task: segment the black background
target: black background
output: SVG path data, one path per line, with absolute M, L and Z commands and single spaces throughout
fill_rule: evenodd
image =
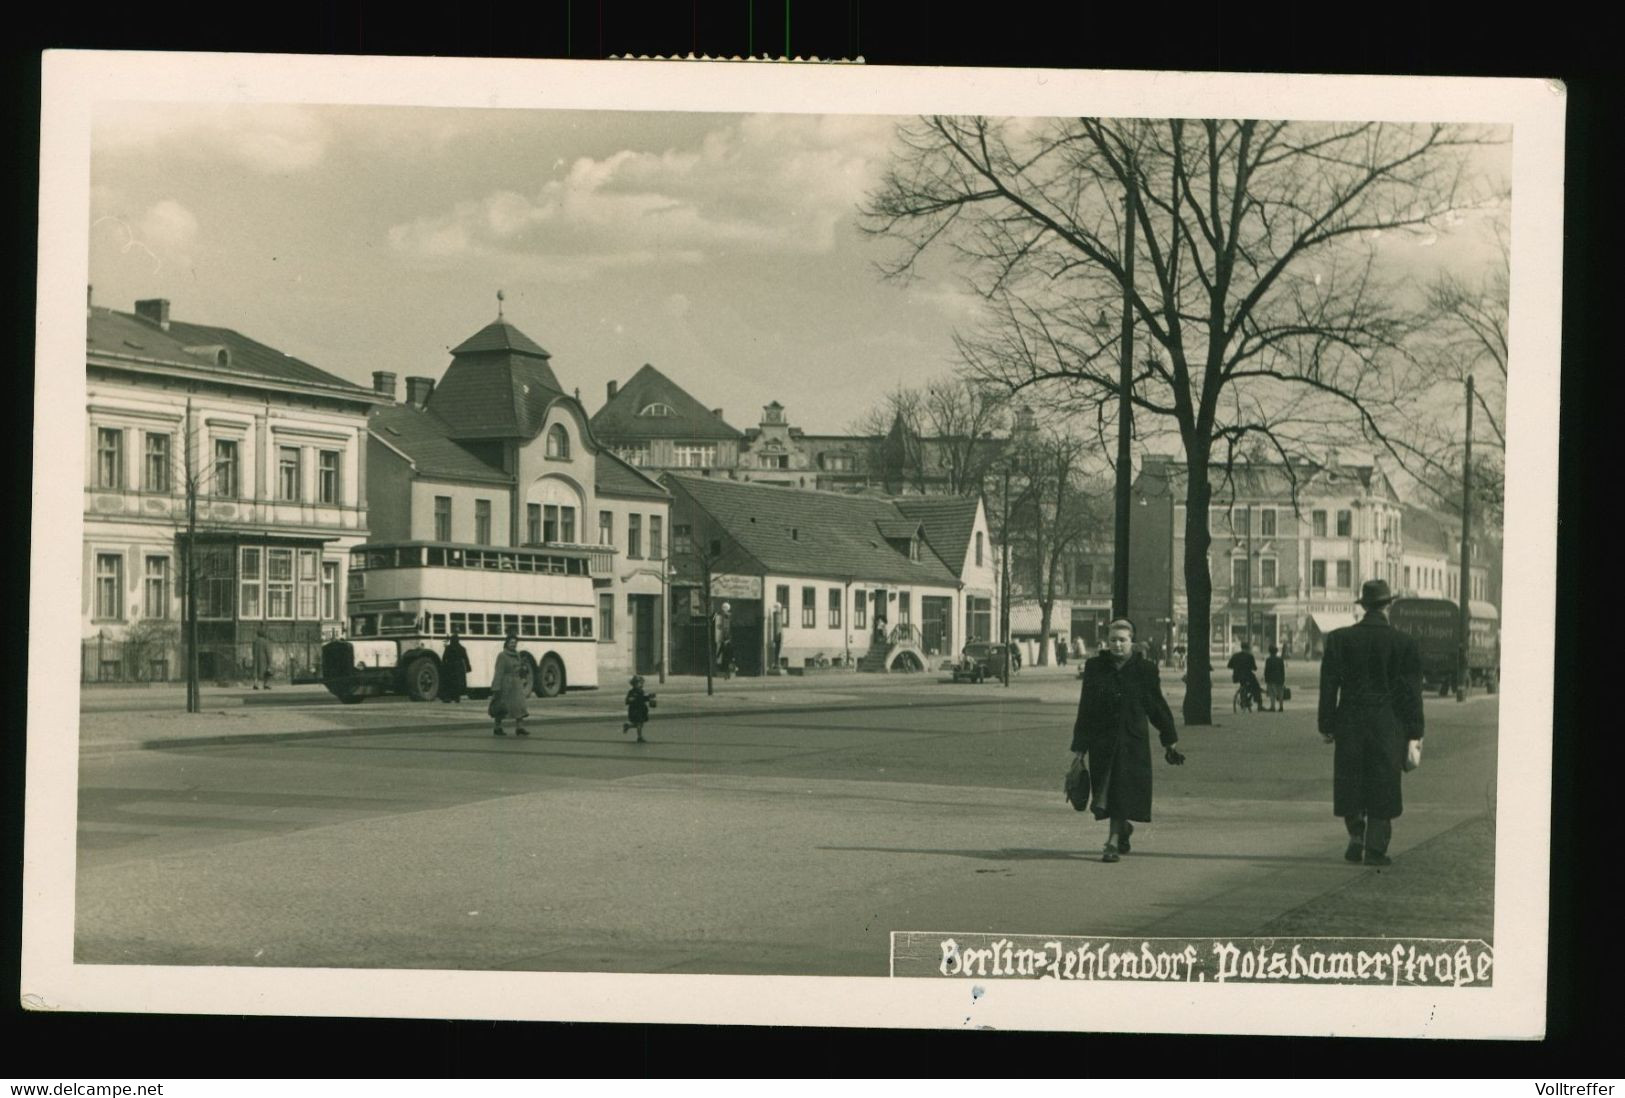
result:
M 9 29 L 5 77 L 13 159 L 4 177 L 15 214 L 6 227 L 14 269 L 5 472 L 15 530 L 24 530 L 32 477 L 32 374 L 40 49 L 58 48 L 525 57 L 784 54 L 787 10 L 793 56 L 862 57 L 869 64 L 1549 77 L 1566 81 L 1568 101 L 1558 610 L 1556 636 L 1506 636 L 1506 658 L 1553 664 L 1556 681 L 1550 991 L 1547 1041 L 1514 1043 L 1100 1036 L 666 1026 L 28 1014 L 9 1006 L 6 1028 L 30 1043 L 24 1055 L 13 1042 L 4 1075 L 44 1079 L 333 1076 L 778 1075 L 1392 1076 L 1531 1077 L 1577 1081 L 1617 1072 L 1618 934 L 1619 822 L 1609 807 L 1618 714 L 1598 705 L 1619 649 L 1617 582 L 1601 566 L 1616 463 L 1596 441 L 1617 415 L 1600 382 L 1618 371 L 1618 333 L 1598 330 L 1603 294 L 1613 303 L 1616 223 L 1601 201 L 1617 138 L 1602 129 L 1602 104 L 1618 54 L 1609 34 L 1581 13 L 1558 19 L 1555 6 L 1277 4 L 1073 5 L 1054 11 L 1017 3 L 960 8 L 917 0 L 789 5 L 757 1 L 720 4 L 541 3 L 426 5 L 406 12 L 384 3 L 225 6 L 137 5 L 99 11 L 58 4 L 23 12 Z M 18 988 L 26 662 L 18 642 L 7 662 L 4 829 L 8 871 L 0 988 Z M 7 594 L 19 643 L 27 572 L 27 535 L 13 535 Z

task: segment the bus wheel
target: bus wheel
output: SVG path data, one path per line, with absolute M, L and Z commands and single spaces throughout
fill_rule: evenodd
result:
M 565 682 L 564 667 L 556 656 L 548 655 L 542 661 L 537 681 L 536 692 L 543 697 L 553 698 L 562 692 Z
M 364 700 L 364 695 L 357 693 L 340 696 L 339 699 L 342 704 L 350 705 L 359 704 Z
M 439 668 L 433 659 L 426 657 L 420 657 L 407 667 L 406 682 L 407 692 L 411 700 L 420 702 L 433 701 L 438 698 L 440 681 Z

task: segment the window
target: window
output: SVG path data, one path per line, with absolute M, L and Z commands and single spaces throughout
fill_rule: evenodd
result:
M 984 534 L 980 531 L 975 532 L 975 553 L 974 558 L 976 566 L 982 566 L 984 562 Z
M 243 546 L 239 552 L 239 602 L 242 618 L 255 619 L 262 617 L 262 604 L 261 600 L 263 579 L 262 560 L 262 550 L 258 547 Z
M 828 588 L 828 628 L 837 629 L 841 628 L 842 606 L 842 590 L 838 588 Z
M 168 492 L 170 488 L 170 452 L 171 436 L 167 434 L 154 434 L 150 433 L 145 436 L 146 452 L 144 490 L 151 492 Z
M 1092 593 L 1094 580 L 1094 567 L 1092 562 L 1080 560 L 1076 562 L 1076 573 L 1077 591 L 1085 594 Z
M 646 466 L 650 464 L 650 449 L 648 443 L 638 443 L 614 447 L 614 453 L 623 460 L 630 464 L 637 466 Z
M 1411 566 L 1405 565 L 1403 569 L 1403 586 L 1407 589 L 1409 589 L 1411 585 Z
M 899 614 L 898 622 L 902 625 L 911 624 L 911 592 L 898 592 Z
M 1327 513 L 1323 510 L 1316 510 L 1312 512 L 1312 535 L 1316 537 L 1325 537 L 1327 534 Z
M 1244 558 L 1237 558 L 1232 560 L 1232 587 L 1234 591 L 1241 592 L 1245 591 L 1248 585 L 1249 572 L 1248 561 Z
M 556 543 L 559 539 L 559 506 L 555 504 L 545 504 L 543 508 L 542 535 L 541 539 L 543 543 Z
M 97 487 L 111 489 L 121 489 L 123 485 L 122 454 L 123 434 L 121 429 L 99 428 L 97 432 Z
M 299 549 L 298 557 L 297 617 L 303 620 L 313 620 L 318 617 L 320 568 L 319 551 L 312 549 Z
M 123 616 L 122 597 L 122 569 L 123 559 L 120 554 L 100 553 L 96 557 L 96 598 L 95 617 L 102 620 L 121 620 Z
M 300 450 L 296 447 L 278 447 L 278 455 L 278 499 L 284 501 L 298 501 L 300 497 Z
M 641 515 L 631 513 L 628 517 L 628 557 L 633 558 L 642 558 L 642 542 Z
M 848 472 L 852 471 L 854 467 L 854 460 L 851 454 L 826 454 L 823 458 L 823 466 L 827 471 Z
M 210 546 L 202 545 L 194 550 L 193 568 L 197 577 L 196 588 L 197 615 L 199 619 L 229 620 L 233 615 L 233 592 L 236 581 L 234 569 L 236 553 L 233 547 L 221 545 Z
M 652 514 L 649 518 L 649 558 L 658 560 L 662 558 L 663 517 Z
M 149 618 L 162 619 L 169 617 L 169 558 L 165 556 L 148 556 L 145 563 L 144 604 L 144 615 Z
M 816 628 L 816 589 L 811 587 L 802 587 L 802 602 L 801 625 L 805 628 Z
M 781 470 L 790 468 L 788 455 L 778 454 L 760 454 L 759 459 L 760 468 Z
M 674 524 L 671 550 L 676 555 L 688 555 L 693 553 L 692 527 L 687 524 Z M 788 597 L 785 602 L 788 606 Z
M 1347 560 L 1336 561 L 1336 581 L 1338 589 L 1349 589 L 1352 585 L 1352 575 L 1351 562 Z
M 788 585 L 777 585 L 775 589 L 775 612 L 781 626 L 787 626 L 789 622 L 790 588 Z
M 567 431 L 562 424 L 555 424 L 548 430 L 545 447 L 545 456 L 554 459 L 568 459 L 570 455 L 570 439 Z
M 1261 537 L 1270 538 L 1277 536 L 1277 511 L 1273 508 L 1267 508 L 1259 510 L 1260 527 L 1259 532 Z
M 335 504 L 339 502 L 339 479 L 340 451 L 324 450 L 318 453 L 318 502 L 325 504 Z
M 576 541 L 576 508 L 569 506 L 560 506 L 560 540 L 564 543 L 573 545 Z
M 214 443 L 213 474 L 215 495 L 227 498 L 235 498 L 239 495 L 238 460 L 238 441 L 231 439 L 216 439 Z
M 326 561 L 322 562 L 322 619 L 327 620 L 335 620 L 339 617 L 337 597 L 338 584 L 337 580 L 339 566 L 337 562 Z M 436 628 L 436 632 L 444 632 L 443 625 Z
M 267 564 L 266 601 L 266 618 L 271 619 L 289 620 L 294 616 L 293 549 L 270 548 L 266 550 Z
M 1325 589 L 1327 585 L 1326 561 L 1322 560 L 1313 560 L 1311 564 L 1312 588 Z
M 639 411 L 638 415 L 649 417 L 667 418 L 675 416 L 675 410 L 667 404 L 660 402 L 655 402 L 645 406 Z
M 527 543 L 534 544 L 542 543 L 542 511 L 540 503 L 527 503 Z
M 487 545 L 492 544 L 491 515 L 491 500 L 477 499 L 475 503 L 475 531 L 474 540 L 476 544 Z
M 853 628 L 860 630 L 867 630 L 867 593 L 862 590 L 855 590 L 853 594 Z
M 614 543 L 614 516 L 612 511 L 600 511 L 598 517 L 598 544 L 611 547 Z
M 1238 534 L 1244 536 L 1249 533 L 1251 513 L 1250 509 L 1245 507 L 1238 507 L 1231 512 L 1231 529 Z
M 599 599 L 599 641 L 611 641 L 614 636 L 614 596 L 610 594 L 600 594 Z
M 1336 531 L 1338 537 L 1350 537 L 1352 532 L 1352 513 L 1348 510 L 1338 510 L 1336 518 Z
M 698 444 L 684 445 L 680 444 L 673 447 L 675 466 L 686 468 L 708 468 L 716 465 L 716 446 L 712 444 Z
M 442 496 L 436 496 L 434 500 L 434 540 L 446 542 L 452 541 L 452 501 L 450 497 Z
M 1267 589 L 1276 587 L 1278 583 L 1278 561 L 1274 558 L 1261 558 L 1260 563 L 1260 585 Z

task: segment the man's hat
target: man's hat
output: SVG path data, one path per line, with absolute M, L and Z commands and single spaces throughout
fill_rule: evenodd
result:
M 1392 602 L 1394 597 L 1387 582 L 1381 578 L 1366 581 L 1362 586 L 1361 593 L 1358 604 L 1368 609 L 1380 609 L 1386 607 Z

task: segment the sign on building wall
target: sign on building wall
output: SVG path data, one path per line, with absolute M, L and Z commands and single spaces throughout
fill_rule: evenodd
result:
M 761 576 L 713 575 L 711 583 L 712 598 L 761 599 L 763 594 L 763 582 Z

